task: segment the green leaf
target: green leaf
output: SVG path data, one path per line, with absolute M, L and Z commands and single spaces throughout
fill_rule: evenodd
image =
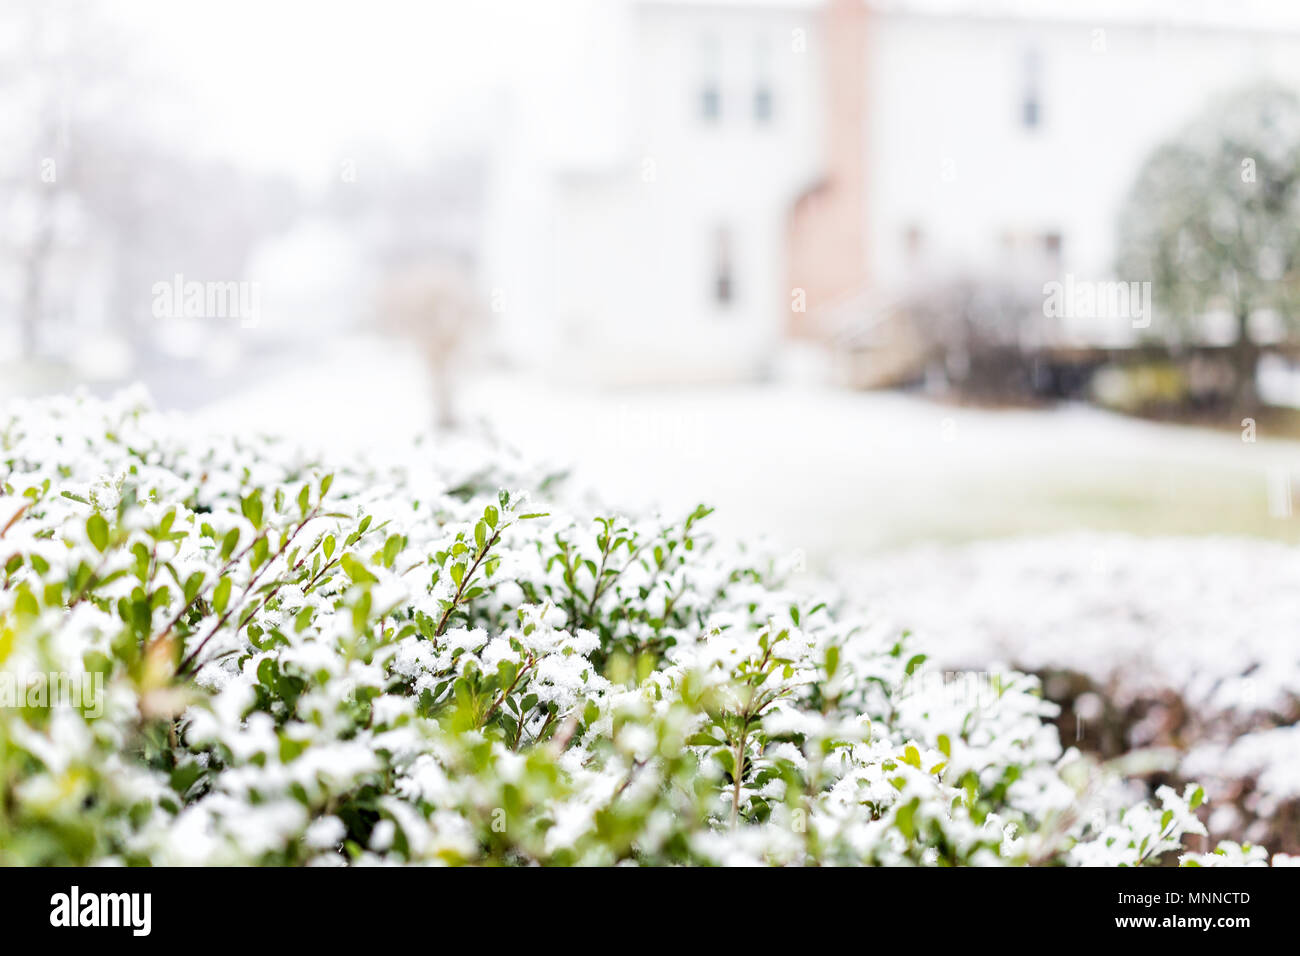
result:
M 201 571 L 194 571 L 187 579 L 184 585 L 184 598 L 187 604 L 192 601 L 198 593 L 205 579 L 205 572 Z
M 390 536 L 386 541 L 383 550 L 383 558 L 385 567 L 391 568 L 395 561 L 403 546 L 403 539 L 401 535 L 395 534 Z
M 98 513 L 94 513 L 87 519 L 86 526 L 88 538 L 97 551 L 102 553 L 107 549 L 109 538 L 109 527 L 104 517 Z
M 260 490 L 256 490 L 241 500 L 241 511 L 257 530 L 262 527 L 263 507 Z
M 378 579 L 359 561 L 350 553 L 346 553 L 341 557 L 340 562 L 344 570 L 353 581 L 360 584 L 375 583 Z
M 908 803 L 898 807 L 895 816 L 895 823 L 906 839 L 911 840 L 915 833 L 914 816 L 919 803 L 918 799 L 914 799 Z
M 214 590 L 212 601 L 213 610 L 218 615 L 222 615 L 228 605 L 232 587 L 232 583 L 230 577 L 222 577 L 218 582 Z
M 229 560 L 240 540 L 240 532 L 238 528 L 232 528 L 225 536 L 223 540 L 220 553 L 223 561 Z
M 257 570 L 265 563 L 269 556 L 270 546 L 267 538 L 263 536 L 258 538 L 255 542 L 253 547 L 250 564 L 253 570 Z

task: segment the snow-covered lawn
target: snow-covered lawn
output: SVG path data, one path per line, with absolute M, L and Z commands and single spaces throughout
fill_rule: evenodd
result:
M 1235 538 L 1145 538 L 1116 534 L 1079 534 L 914 548 L 865 561 L 851 573 L 860 593 L 883 612 L 934 638 L 931 645 L 947 667 L 1006 661 L 1034 670 L 1066 669 L 1115 688 L 1118 704 L 1175 687 L 1190 706 L 1220 710 L 1285 709 L 1288 697 L 1300 696 L 1300 549 L 1279 543 Z
M 1235 431 L 1217 432 L 1137 421 L 1080 406 L 1044 411 L 996 411 L 956 408 L 906 395 L 769 385 L 602 391 L 578 382 L 563 384 L 498 371 L 475 373 L 459 388 L 463 418 L 480 423 L 531 457 L 574 466 L 577 479 L 632 507 L 656 504 L 682 512 L 702 500 L 718 506 L 717 526 L 745 537 L 765 535 L 819 564 L 834 556 L 859 555 L 927 540 L 961 541 L 1010 535 L 1072 532 L 1083 529 L 1159 534 L 1241 534 L 1300 541 L 1300 521 L 1270 516 L 1269 489 L 1287 469 L 1300 468 L 1300 443 L 1272 439 L 1264 432 L 1248 444 Z M 208 407 L 212 420 L 244 420 L 252 427 L 292 433 L 331 444 L 381 445 L 404 441 L 432 419 L 427 377 L 412 351 L 381 340 L 357 339 L 334 342 L 310 365 L 286 363 L 236 396 Z

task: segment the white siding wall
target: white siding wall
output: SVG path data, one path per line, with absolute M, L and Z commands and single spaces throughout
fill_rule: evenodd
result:
M 997 267 L 1003 233 L 1061 233 L 1063 240 L 1061 271 L 1099 280 L 1111 275 L 1120 209 L 1142 162 L 1155 146 L 1204 108 L 1213 95 L 1269 76 L 1300 89 L 1300 42 L 1292 35 L 1188 27 L 1174 30 L 1143 26 L 937 18 L 900 15 L 877 18 L 870 54 L 868 197 L 873 273 L 887 282 L 906 275 L 904 232 L 913 224 L 921 229 L 929 262 L 946 267 Z M 1024 55 L 1036 49 L 1041 63 L 1041 122 L 1038 130 L 1023 129 L 1020 110 Z M 1106 52 L 1093 52 L 1094 30 L 1104 28 Z
M 821 165 L 820 67 L 816 57 L 816 24 L 810 10 L 795 8 L 736 9 L 635 4 L 625 32 L 629 84 L 617 118 L 623 132 L 616 159 L 592 168 L 561 168 L 550 172 L 547 188 L 529 184 L 526 171 L 515 174 L 521 207 L 533 208 L 531 228 L 509 209 L 509 229 L 532 236 L 534 264 L 525 264 L 518 237 L 513 241 L 511 273 L 529 301 L 508 306 L 524 327 L 544 329 L 544 345 L 556 344 L 559 358 L 576 355 L 581 369 L 621 380 L 644 378 L 732 378 L 757 373 L 780 339 L 788 306 L 784 244 L 786 216 L 798 192 L 814 179 Z M 729 230 L 734 297 L 722 307 L 714 298 L 714 265 L 718 229 Z M 715 123 L 701 117 L 701 88 L 710 75 L 718 82 L 721 114 Z M 764 124 L 755 119 L 754 96 L 762 76 L 772 92 L 772 117 Z M 803 30 L 808 48 L 795 50 L 795 30 Z M 717 58 L 705 54 L 711 43 Z
M 610 1 L 595 32 L 566 51 L 569 86 L 531 92 L 508 127 L 513 137 L 499 152 L 483 284 L 505 296 L 500 326 L 515 355 L 562 370 L 620 380 L 746 376 L 758 371 L 781 337 L 789 309 L 784 242 L 790 204 L 822 169 L 824 65 L 818 54 L 818 10 L 807 4 L 618 3 Z M 865 214 L 871 275 L 883 297 L 919 273 L 997 270 L 1007 265 L 1004 236 L 1039 245 L 1049 232 L 1062 236 L 1060 262 L 1043 259 L 1043 282 L 1068 272 L 1080 279 L 1110 279 L 1120 207 L 1145 156 L 1218 93 L 1267 76 L 1300 88 L 1300 43 L 1294 33 L 1015 18 L 946 17 L 880 11 L 869 27 Z M 720 226 L 731 229 L 735 300 L 722 309 L 712 299 L 714 244 Z M 1040 125 L 1024 129 L 1021 110 L 1027 55 L 1039 60 Z M 770 78 L 775 112 L 767 125 L 757 123 L 752 110 L 761 57 Z M 714 125 L 700 119 L 700 89 L 713 65 L 719 85 L 722 118 Z M 914 228 L 922 240 L 920 264 L 908 262 L 905 236 Z M 792 49 L 795 30 L 805 30 L 806 52 Z M 1105 52 L 1095 52 L 1096 29 L 1104 29 Z M 576 367 L 556 361 L 577 355 Z

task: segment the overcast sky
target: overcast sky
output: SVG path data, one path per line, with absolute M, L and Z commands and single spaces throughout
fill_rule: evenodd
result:
M 462 153 L 500 131 L 500 108 L 508 95 L 535 113 L 543 108 L 545 133 L 554 143 L 579 152 L 593 114 L 580 106 L 604 95 L 598 116 L 609 116 L 611 89 L 601 90 L 583 66 L 609 55 L 611 11 L 620 0 L 124 0 L 97 9 L 119 11 L 142 41 L 141 60 L 193 111 L 185 125 L 186 143 L 204 155 L 230 158 L 247 166 L 288 172 L 308 184 L 336 178 L 341 161 L 414 162 L 438 153 Z M 1224 29 L 1249 23 L 1300 23 L 1300 3 L 1281 0 L 878 0 L 878 7 L 971 15 L 1018 13 L 1086 19 L 1199 19 Z M 709 0 L 751 3 L 771 0 Z
M 177 3 L 173 0 L 131 0 L 122 6 L 150 72 L 175 85 L 179 100 L 192 105 L 202 122 L 189 145 L 207 155 L 227 157 L 250 166 L 288 171 L 308 183 L 334 177 L 342 159 L 363 159 L 368 150 L 413 160 L 429 151 L 460 152 L 490 136 L 502 92 L 561 82 L 579 56 L 587 10 L 600 0 L 436 0 L 432 2 L 295 0 L 226 0 Z

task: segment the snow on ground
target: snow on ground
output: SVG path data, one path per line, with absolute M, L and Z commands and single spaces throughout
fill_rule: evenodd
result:
M 1184 776 L 1216 783 L 1222 791 L 1235 781 L 1253 781 L 1254 814 L 1266 818 L 1272 816 L 1280 803 L 1300 798 L 1300 726 L 1290 725 L 1255 731 L 1225 742 L 1210 742 L 1193 747 L 1180 765 Z M 1235 821 L 1225 821 L 1223 829 L 1229 829 Z
M 1077 535 L 981 542 L 960 546 L 924 546 L 869 560 L 854 568 L 851 578 L 860 597 L 919 634 L 940 664 L 953 667 L 984 666 L 999 662 L 1033 670 L 1072 670 L 1113 689 L 1121 706 L 1140 696 L 1174 688 L 1190 706 L 1225 711 L 1286 710 L 1292 697 L 1300 697 L 1300 549 L 1278 543 L 1232 538 L 1143 538 L 1111 534 Z
M 1293 723 L 1300 698 L 1300 549 L 1285 544 L 1236 538 L 1143 538 L 1112 534 L 1081 534 L 914 548 L 863 562 L 848 576 L 858 594 L 882 614 L 912 628 L 936 668 L 994 670 L 1007 666 L 1039 672 L 1068 671 L 1087 676 L 1121 710 L 1136 701 L 1159 702 L 1126 732 L 1131 747 L 1175 745 L 1179 774 L 1206 784 L 1218 809 L 1210 822 L 1213 832 L 1292 846 L 1300 834 L 1278 834 L 1276 813 L 1283 802 L 1300 799 L 1300 727 Z
M 701 501 L 720 507 L 712 521 L 718 530 L 747 537 L 766 536 L 782 548 L 803 551 L 814 565 L 927 540 L 962 541 L 1009 535 L 1062 533 L 1085 529 L 1158 534 L 1236 533 L 1300 541 L 1300 521 L 1271 517 L 1268 497 L 1279 476 L 1300 467 L 1300 444 L 1259 435 L 1257 443 L 1242 442 L 1239 435 L 1136 421 L 1082 406 L 1043 411 L 995 411 L 952 407 L 914 396 L 775 385 L 606 390 L 509 372 L 472 370 L 458 388 L 461 415 L 537 460 L 574 466 L 578 483 L 598 488 L 602 499 L 630 507 L 658 506 L 683 512 Z M 429 380 L 415 355 L 397 343 L 357 337 L 320 343 L 320 354 L 259 376 L 238 394 L 210 404 L 203 414 L 213 420 L 295 434 L 305 440 L 366 446 L 405 441 L 432 421 Z

